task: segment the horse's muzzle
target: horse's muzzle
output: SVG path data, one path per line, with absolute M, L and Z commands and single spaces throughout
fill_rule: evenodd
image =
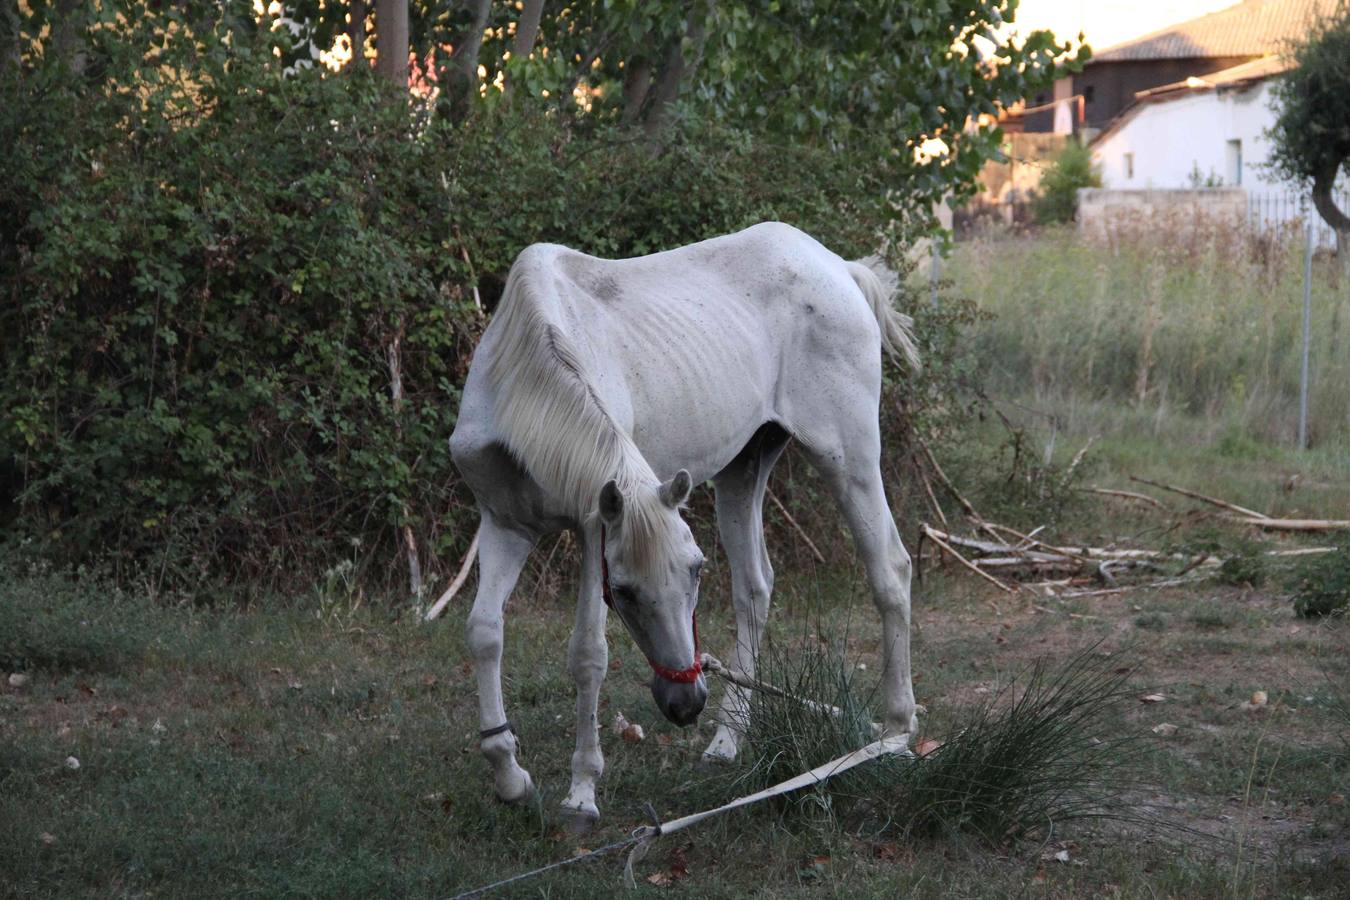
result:
M 706 703 L 708 692 L 704 676 L 700 674 L 694 682 L 684 683 L 673 682 L 654 674 L 650 686 L 655 703 L 665 717 L 673 723 L 682 727 L 695 724 Z

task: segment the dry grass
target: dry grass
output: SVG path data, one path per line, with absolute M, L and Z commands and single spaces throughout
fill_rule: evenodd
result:
M 1047 230 L 1028 237 L 990 233 L 959 244 L 948 270 L 957 294 L 974 299 L 991 317 L 973 332 L 971 354 L 982 362 L 986 386 L 997 396 L 1052 410 L 1065 422 L 1085 418 L 1106 429 L 1132 429 L 1142 427 L 1157 437 L 1174 440 L 1184 431 L 1189 441 L 1293 443 L 1297 423 L 1303 262 L 1301 241 L 1276 237 L 1258 239 L 1231 230 L 1180 222 L 1151 222 L 1145 227 L 1119 229 L 1108 241 L 1087 241 L 1072 230 Z M 1337 281 L 1335 260 L 1319 258 L 1314 266 L 1310 427 L 1314 445 L 1333 446 L 1350 438 L 1350 351 L 1350 285 Z

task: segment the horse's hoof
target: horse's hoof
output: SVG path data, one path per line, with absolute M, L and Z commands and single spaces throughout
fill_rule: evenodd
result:
M 497 796 L 502 802 L 510 804 L 528 804 L 538 799 L 538 792 L 528 771 L 519 768 L 517 778 L 507 778 L 505 784 L 499 782 L 496 787 Z
M 575 835 L 584 835 L 593 830 L 599 821 L 600 815 L 598 809 L 593 805 L 576 807 L 563 806 L 560 810 L 560 819 L 569 832 Z
M 738 751 L 738 745 L 736 741 L 720 733 L 712 741 L 702 754 L 701 765 L 705 767 L 710 767 L 724 765 L 734 761 Z

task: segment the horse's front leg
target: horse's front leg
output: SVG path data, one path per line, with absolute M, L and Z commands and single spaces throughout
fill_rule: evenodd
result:
M 764 541 L 762 521 L 762 505 L 769 471 L 781 445 L 764 456 L 752 454 L 744 464 L 729 467 L 715 479 L 717 523 L 730 568 L 737 634 L 736 645 L 728 661 L 731 668 L 754 678 L 758 653 L 764 632 L 774 578 Z M 744 688 L 728 686 L 717 717 L 717 731 L 703 755 L 704 762 L 723 762 L 735 759 L 749 722 L 749 697 Z
M 467 623 L 467 642 L 474 656 L 478 690 L 481 750 L 493 769 L 496 794 L 506 802 L 523 801 L 533 794 L 533 784 L 528 772 L 516 763 L 518 742 L 505 713 L 501 687 L 501 660 L 503 644 L 503 609 L 534 542 L 531 538 L 500 526 L 485 509 L 482 514 L 479 536 L 479 583 L 476 598 Z
M 588 831 L 600 818 L 595 799 L 596 783 L 602 773 L 604 763 L 600 745 L 600 725 L 598 715 L 599 692 L 608 666 L 608 653 L 605 633 L 606 609 L 602 599 L 599 538 L 597 534 L 579 532 L 582 536 L 582 563 L 576 621 L 569 644 L 569 668 L 577 687 L 576 712 L 576 745 L 572 760 L 572 788 L 562 805 L 562 814 L 574 831 Z

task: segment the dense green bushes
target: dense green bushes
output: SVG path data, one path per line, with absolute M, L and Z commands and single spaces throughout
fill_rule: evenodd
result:
M 1053 165 L 1045 174 L 1038 190 L 1032 200 L 1032 212 L 1038 224 L 1051 224 L 1071 222 L 1076 218 L 1078 202 L 1077 193 L 1080 188 L 1100 187 L 1102 183 L 1100 172 L 1093 164 L 1091 154 L 1087 147 L 1072 139 L 1055 158 Z
M 488 303 L 515 254 L 529 242 L 550 239 L 603 255 L 643 254 L 778 217 L 799 224 L 845 254 L 871 250 L 892 214 L 866 168 L 825 150 L 769 145 L 732 130 L 673 131 L 661 151 L 622 132 L 522 109 L 454 124 L 416 119 L 370 77 L 284 76 L 262 37 L 257 46 L 164 41 L 163 55 L 194 74 L 192 84 L 165 76 L 121 45 L 97 48 L 98 76 L 76 78 L 57 66 L 0 76 L 0 178 L 8 188 L 0 197 L 0 339 L 5 347 L 0 372 L 0 518 L 12 534 L 33 534 L 58 558 L 145 564 L 156 579 L 183 586 L 220 574 L 243 575 L 279 586 L 356 552 L 365 577 L 376 562 L 402 583 L 399 532 L 409 525 L 426 564 L 461 548 L 473 531 L 446 448 L 460 384 L 482 321 L 472 298 L 477 285 Z M 391 349 L 395 346 L 403 400 L 392 399 Z

